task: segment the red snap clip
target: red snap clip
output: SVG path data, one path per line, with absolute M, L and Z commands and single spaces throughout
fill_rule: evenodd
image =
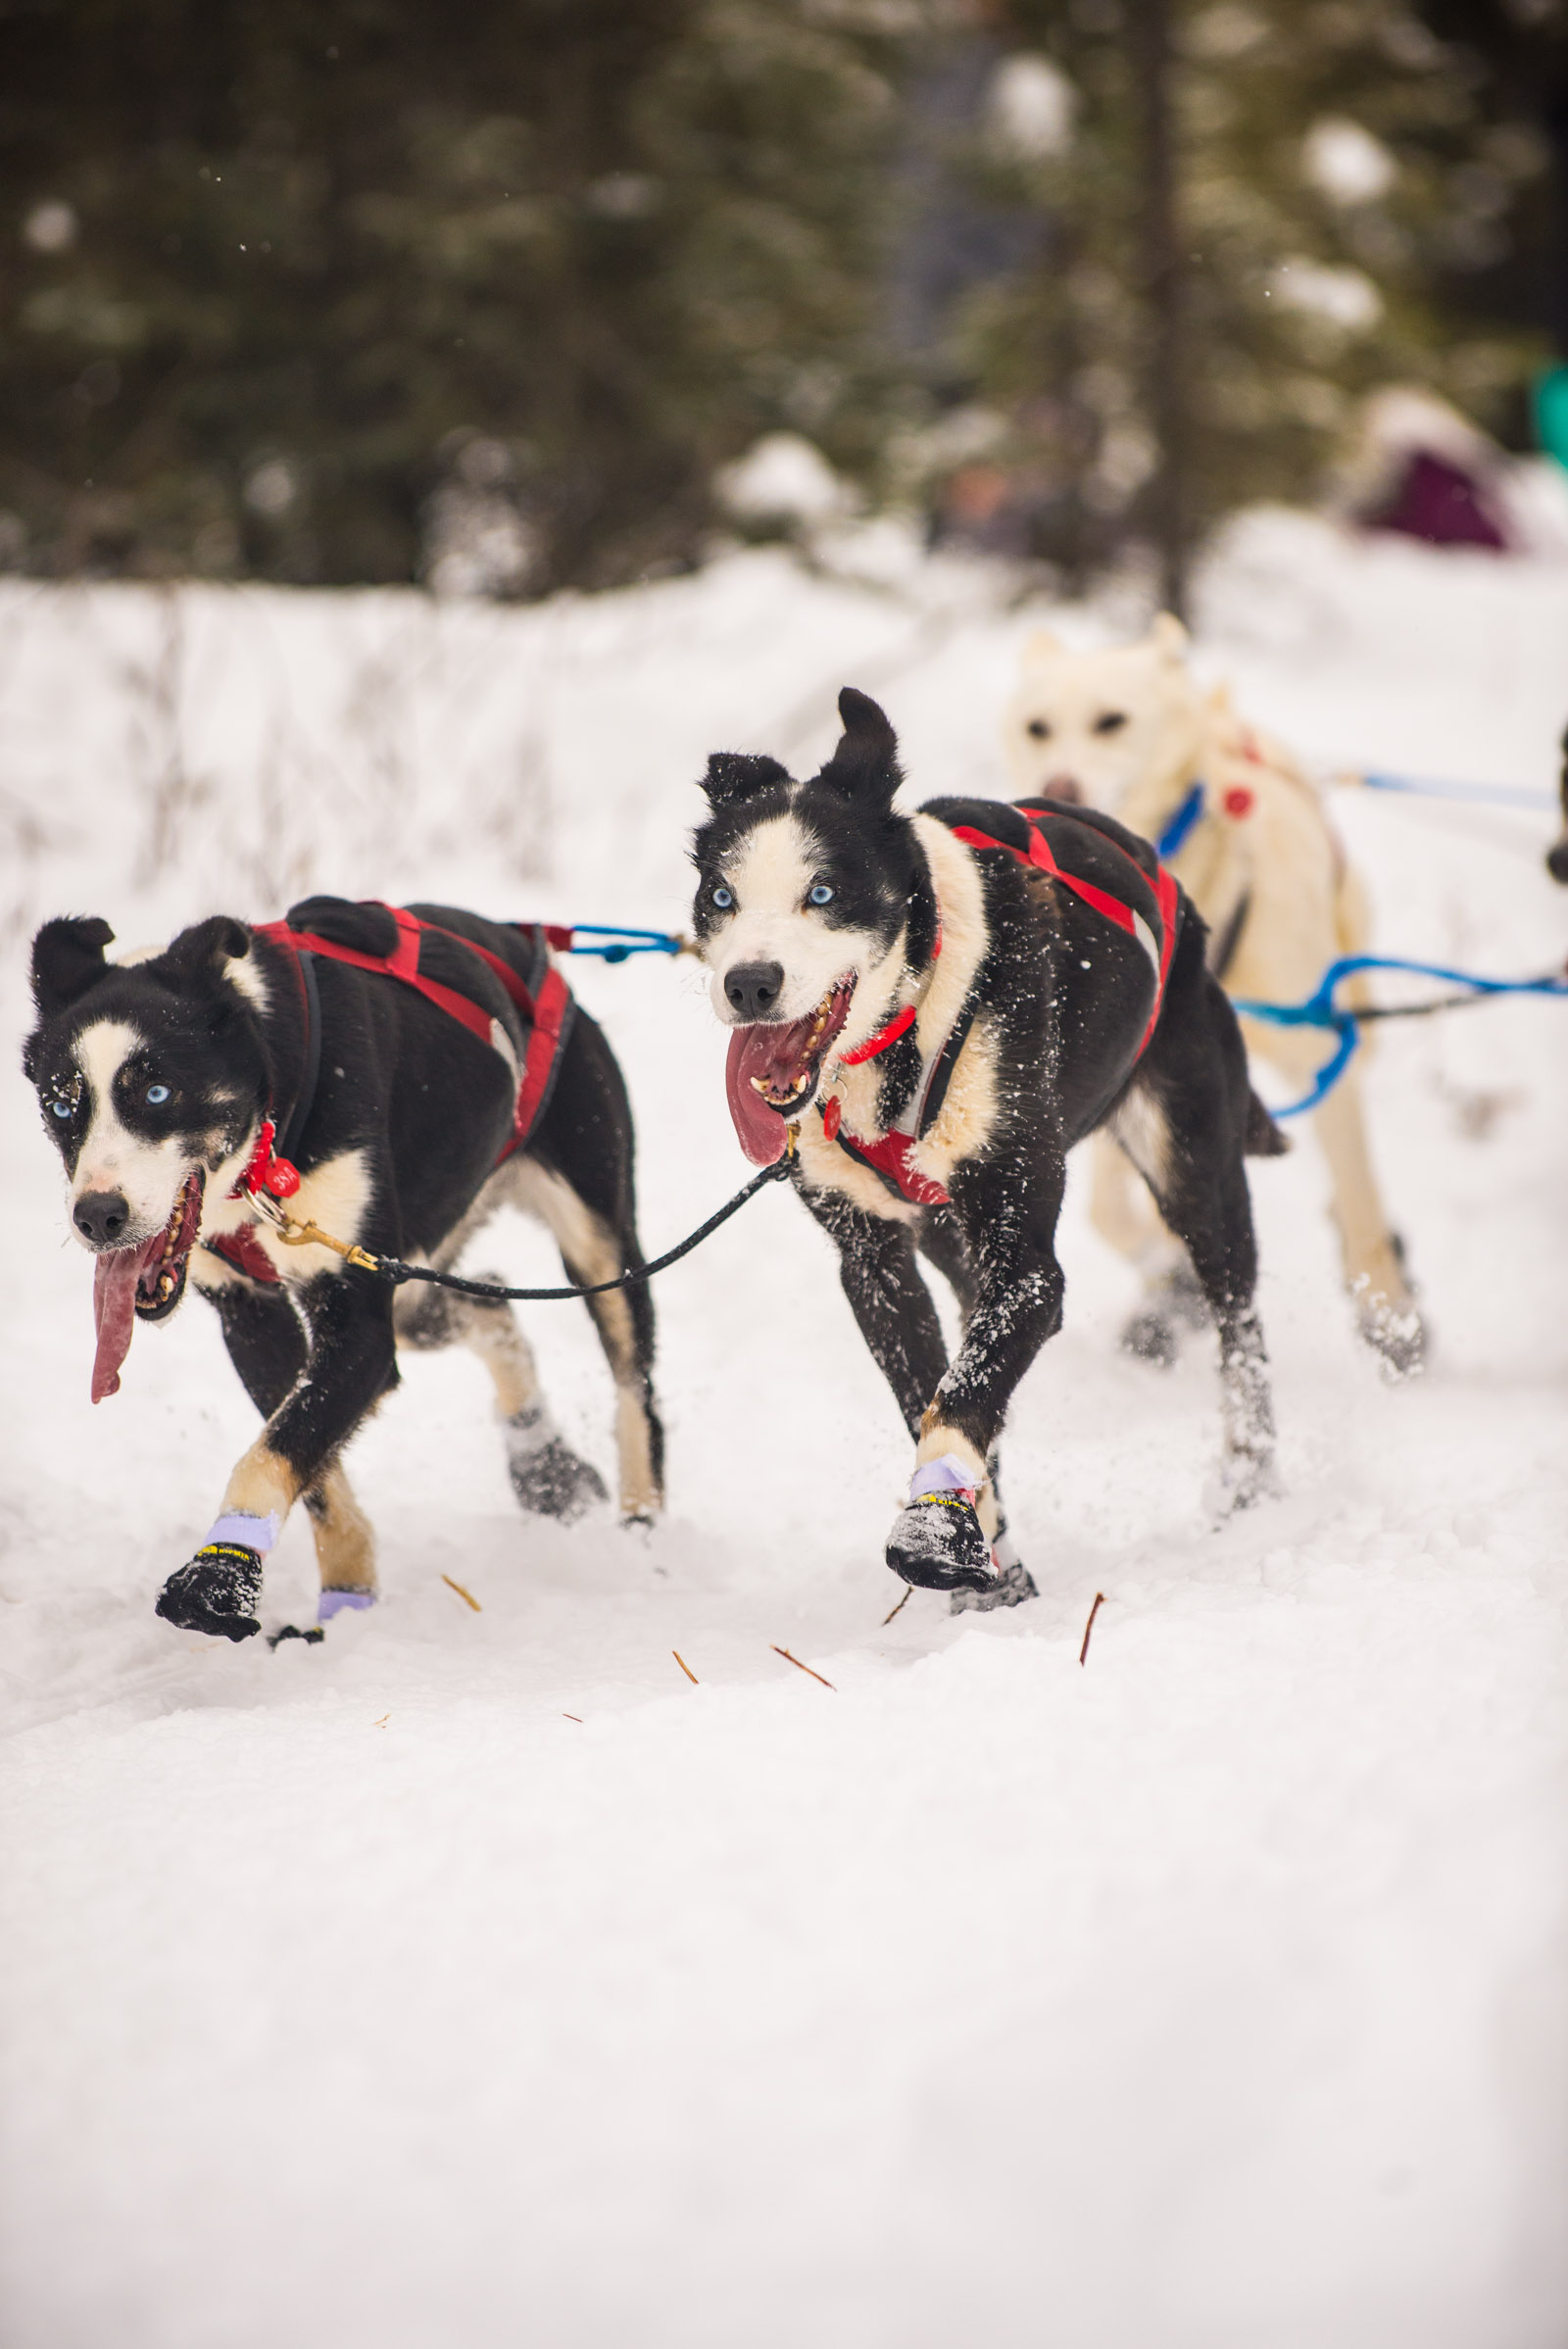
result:
M 1251 812 L 1254 803 L 1254 795 L 1250 787 L 1235 786 L 1226 791 L 1223 801 L 1224 811 L 1232 817 L 1239 819 L 1246 817 Z
M 285 1159 L 274 1156 L 264 1178 L 264 1188 L 275 1198 L 285 1199 L 293 1196 L 300 1188 L 301 1178 L 295 1167 Z
M 839 1132 L 842 1115 L 842 1104 L 837 1095 L 828 1097 L 822 1107 L 823 1131 L 829 1141 L 835 1140 Z

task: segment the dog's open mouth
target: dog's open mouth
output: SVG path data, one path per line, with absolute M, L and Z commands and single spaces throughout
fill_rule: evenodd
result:
M 759 1023 L 735 1030 L 730 1041 L 726 1072 L 728 1101 L 737 1135 L 748 1156 L 758 1165 L 775 1163 L 787 1145 L 787 1125 L 808 1103 L 815 1090 L 827 1052 L 846 1023 L 856 985 L 853 972 L 836 983 L 808 1016 L 790 1023 Z
M 185 1178 L 167 1225 L 141 1244 L 98 1255 L 95 1262 L 93 1298 L 97 1342 L 92 1377 L 92 1400 L 96 1402 L 120 1391 L 119 1371 L 128 1351 L 136 1318 L 153 1321 L 168 1317 L 179 1303 L 186 1283 L 190 1253 L 197 1238 L 206 1177 L 198 1166 Z

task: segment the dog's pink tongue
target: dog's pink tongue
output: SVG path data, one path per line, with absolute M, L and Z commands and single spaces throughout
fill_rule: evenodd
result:
M 161 1232 L 140 1246 L 101 1254 L 95 1259 L 93 1297 L 96 1331 L 96 1348 L 90 1387 L 93 1404 L 120 1391 L 119 1371 L 128 1351 L 134 1325 L 137 1285 L 142 1271 L 164 1239 Z
M 733 1032 L 728 1050 L 726 1076 L 728 1103 L 741 1147 L 753 1163 L 760 1166 L 776 1162 L 788 1145 L 785 1119 L 757 1093 L 753 1080 L 773 1078 L 781 1089 L 788 1086 L 798 1067 L 810 1022 L 805 1020 L 785 1025 L 757 1024 Z

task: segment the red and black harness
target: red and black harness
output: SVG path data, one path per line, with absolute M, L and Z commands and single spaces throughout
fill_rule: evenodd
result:
M 1131 1065 L 1136 1066 L 1151 1041 L 1162 1010 L 1179 919 L 1179 885 L 1157 859 L 1152 875 L 1118 843 L 1075 807 L 1065 804 L 1047 812 L 1023 806 L 1010 808 L 1027 826 L 1028 846 L 1016 846 L 967 825 L 953 825 L 954 837 L 974 850 L 1000 852 L 1062 884 L 1138 943 L 1149 956 L 1155 979 L 1154 1001 Z M 877 1142 L 867 1142 L 843 1128 L 841 1101 L 833 1094 L 819 1104 L 825 1137 L 877 1175 L 889 1192 L 920 1206 L 949 1204 L 947 1189 L 910 1163 L 910 1152 L 935 1124 L 977 1010 L 972 1001 L 966 1003 L 946 1038 L 924 1061 L 919 1078 L 893 1127 Z M 1159 937 L 1133 905 L 1058 862 L 1044 826 L 1074 818 L 1122 856 L 1155 903 Z M 869 1039 L 841 1057 L 841 1066 L 860 1065 L 886 1051 L 915 1024 L 917 1009 L 906 1005 Z M 942 952 L 940 919 L 932 960 Z
M 527 946 L 530 959 L 526 980 L 503 957 L 461 934 L 374 901 L 353 910 L 389 916 L 397 928 L 397 945 L 380 955 L 283 921 L 256 925 L 253 934 L 285 951 L 300 989 L 304 1043 L 301 1080 L 281 1135 L 272 1109 L 264 1118 L 250 1161 L 229 1196 L 254 1197 L 259 1191 L 283 1200 L 299 1190 L 300 1177 L 294 1162 L 314 1105 L 320 1066 L 321 1023 L 315 965 L 318 956 L 401 981 L 457 1021 L 490 1049 L 497 1049 L 495 1016 L 469 996 L 429 976 L 419 968 L 420 940 L 426 933 L 465 950 L 491 970 L 515 1007 L 525 1031 L 512 1129 L 495 1162 L 500 1166 L 525 1144 L 547 1103 L 575 1008 L 567 984 L 550 959 L 550 948 L 570 945 L 571 931 L 546 924 L 507 923 Z M 233 1232 L 212 1236 L 204 1245 L 235 1268 L 263 1283 L 277 1284 L 277 1270 L 248 1224 Z

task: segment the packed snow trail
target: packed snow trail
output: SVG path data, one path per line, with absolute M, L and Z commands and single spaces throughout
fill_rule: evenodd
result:
M 1219 1398 L 1206 1347 L 1163 1377 L 1116 1353 L 1132 1277 L 1092 1236 L 1076 1182 L 1063 1227 L 1068 1320 L 1020 1390 L 1004 1452 L 1009 1505 L 1040 1600 L 982 1622 L 918 1592 L 896 1618 L 881 1548 L 907 1447 L 809 1219 L 771 1190 L 657 1285 L 672 1513 L 646 1541 L 601 1519 L 564 1533 L 516 1512 L 478 1364 L 417 1355 L 349 1461 L 380 1539 L 384 1603 L 315 1646 L 227 1648 L 156 1622 L 155 1590 L 202 1532 L 254 1420 L 200 1299 L 134 1346 L 118 1398 L 89 1407 L 90 1267 L 66 1237 L 57 1165 L 20 1079 L 4 1098 L 3 1675 L 1 2331 L 10 2349 L 514 2348 L 828 2349 L 1555 2349 L 1568 2334 L 1568 1873 L 1563 1410 L 1568 1378 L 1568 1006 L 1518 1001 L 1382 1032 L 1368 1081 L 1379 1167 L 1436 1335 L 1430 1374 L 1392 1392 L 1350 1335 L 1313 1144 L 1253 1169 L 1286 1497 L 1210 1532 Z M 21 659 L 0 677 L 4 786 L 40 809 L 17 885 L 3 1000 L 10 1036 L 25 1026 L 21 926 L 51 910 L 104 910 L 128 944 L 221 906 L 264 919 L 306 887 L 451 899 L 520 915 L 680 924 L 703 754 L 762 748 L 819 681 L 820 717 L 794 763 L 827 749 L 838 682 L 876 689 L 903 733 L 910 796 L 1003 787 L 993 726 L 1024 627 L 937 567 L 913 582 L 950 624 L 762 555 L 636 594 L 523 612 L 435 612 L 413 597 L 189 596 L 193 708 L 143 776 L 175 827 L 160 873 L 146 859 L 150 801 L 117 789 L 147 748 L 125 681 L 170 615 L 151 592 L 9 590 Z M 1351 548 L 1283 517 L 1243 535 L 1210 585 L 1206 666 L 1236 676 L 1242 708 L 1320 759 L 1545 788 L 1568 699 L 1568 578 L 1563 568 Z M 1544 819 L 1340 795 L 1335 809 L 1374 887 L 1380 949 L 1516 974 L 1562 959 L 1568 905 L 1541 869 Z M 643 1244 L 667 1247 L 743 1179 L 701 974 L 654 961 L 570 972 L 626 1067 L 638 1118 Z M 521 1309 L 570 1440 L 610 1465 L 610 1388 L 580 1306 Z M 407 739 L 369 751 L 346 684 L 372 652 L 406 697 Z M 267 1621 L 307 1618 L 313 1558 L 297 1522 L 269 1566 Z M 508 1223 L 473 1253 L 513 1282 L 559 1277 L 543 1236 Z M 527 839 L 474 826 L 524 766 L 540 793 Z M 259 818 L 264 669 L 278 698 L 272 829 Z M 270 895 L 259 858 L 273 834 L 294 844 Z

